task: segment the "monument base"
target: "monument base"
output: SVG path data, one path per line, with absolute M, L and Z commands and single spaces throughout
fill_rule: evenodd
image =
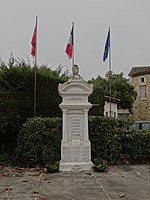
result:
M 61 159 L 60 164 L 59 171 L 75 171 L 73 172 L 80 171 L 87 171 L 91 170 L 91 169 L 93 165 L 91 161 L 91 150 L 90 141 L 85 142 L 82 144 L 79 143 L 79 140 L 78 143 L 74 144 L 70 144 L 62 142 L 61 151 Z
M 66 172 L 75 172 L 88 171 L 92 170 L 93 163 L 91 161 L 87 162 L 64 162 L 60 161 L 59 171 Z

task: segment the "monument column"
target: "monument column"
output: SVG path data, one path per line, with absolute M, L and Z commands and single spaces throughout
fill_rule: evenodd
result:
M 61 158 L 59 171 L 78 171 L 91 170 L 92 165 L 91 158 L 91 145 L 89 140 L 88 129 L 88 112 L 92 105 L 88 101 L 88 96 L 92 93 L 93 89 L 93 85 L 88 84 L 78 73 L 79 69 L 77 65 L 73 65 L 73 75 L 68 81 L 63 84 L 60 84 L 58 88 L 59 93 L 62 98 L 62 103 L 59 105 L 62 110 L 63 114 L 63 136 L 61 144 Z

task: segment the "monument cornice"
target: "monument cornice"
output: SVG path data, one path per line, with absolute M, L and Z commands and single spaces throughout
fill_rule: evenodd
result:
M 66 94 L 91 94 L 91 91 L 93 91 L 93 86 L 92 84 L 88 84 L 88 83 L 82 80 L 81 81 L 77 80 L 72 80 L 63 84 L 59 84 L 58 90 L 60 91 L 58 92 L 65 95 Z

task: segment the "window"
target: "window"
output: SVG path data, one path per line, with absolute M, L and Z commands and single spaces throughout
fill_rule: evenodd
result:
M 139 87 L 140 93 L 140 98 L 146 98 L 147 97 L 146 90 L 146 85 L 143 85 Z
M 114 112 L 114 118 L 116 118 L 116 112 Z
M 144 78 L 142 76 L 141 81 L 142 82 L 144 82 Z
M 106 111 L 105 115 L 106 113 L 106 116 L 108 116 L 108 112 Z

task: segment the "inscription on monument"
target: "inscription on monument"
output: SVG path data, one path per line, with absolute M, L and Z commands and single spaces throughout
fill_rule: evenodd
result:
M 68 100 L 79 101 L 87 100 L 86 99 L 85 97 L 77 96 L 70 96 L 65 98 Z
M 64 146 L 63 149 L 63 155 L 66 155 L 63 157 L 63 161 L 69 162 L 84 161 L 89 161 L 89 155 L 90 149 L 89 151 L 89 146 Z
M 71 141 L 77 141 L 75 142 L 82 140 L 83 134 L 83 120 L 84 112 L 81 110 L 77 110 L 76 113 L 73 109 L 73 111 L 69 111 L 67 114 L 67 120 L 68 126 L 67 130 L 68 134 L 68 139 Z
M 81 117 L 77 115 L 78 116 L 74 115 L 72 116 L 70 116 L 70 135 L 72 138 L 76 138 L 80 137 L 81 127 Z

